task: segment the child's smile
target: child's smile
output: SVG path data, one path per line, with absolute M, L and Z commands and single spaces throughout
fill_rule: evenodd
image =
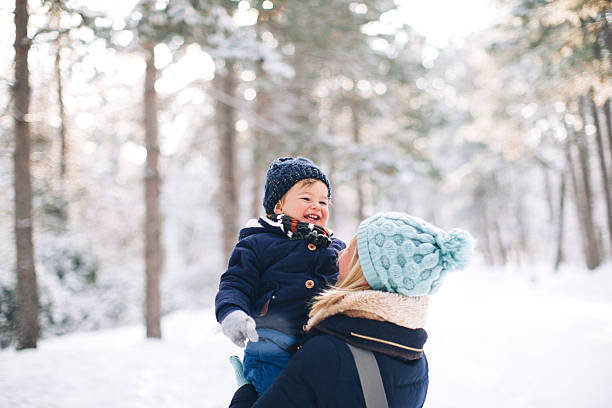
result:
M 304 218 L 309 220 L 313 223 L 314 223 L 320 219 L 320 216 L 319 216 L 315 214 L 308 214 L 304 215 Z

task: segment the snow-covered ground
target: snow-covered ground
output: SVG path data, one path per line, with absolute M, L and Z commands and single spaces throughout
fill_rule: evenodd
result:
M 612 405 L 612 269 L 609 264 L 594 273 L 566 269 L 556 276 L 548 272 L 535 273 L 508 269 L 485 273 L 480 270 L 456 273 L 449 276 L 439 293 L 432 297 L 427 329 L 430 337 L 426 349 L 430 364 L 430 387 L 425 407 L 495 407 L 608 408 Z M 40 341 L 38 349 L 19 352 L 8 350 L 0 352 L 0 407 L 23 408 L 192 407 L 226 407 L 235 387 L 232 372 L 227 361 L 230 354 L 241 354 L 219 331 L 211 309 L 172 313 L 163 320 L 163 341 L 145 340 L 143 327 L 131 327 L 95 332 L 86 332 Z M 528 278 L 528 274 L 540 276 L 535 284 Z

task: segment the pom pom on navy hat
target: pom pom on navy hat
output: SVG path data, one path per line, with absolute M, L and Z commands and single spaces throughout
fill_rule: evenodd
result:
M 328 187 L 328 198 L 331 199 L 331 186 L 326 176 L 321 169 L 310 160 L 303 157 L 282 157 L 275 159 L 270 165 L 266 177 L 263 204 L 266 214 L 273 214 L 275 206 L 282 197 L 298 182 L 305 179 L 316 179 L 321 181 Z
M 360 224 L 357 238 L 359 259 L 365 278 L 372 289 L 410 296 L 424 296 L 435 292 L 448 271 L 465 268 L 469 264 L 473 251 L 473 240 L 468 232 L 458 229 L 447 232 L 419 218 L 402 213 L 393 212 L 377 214 L 365 220 Z

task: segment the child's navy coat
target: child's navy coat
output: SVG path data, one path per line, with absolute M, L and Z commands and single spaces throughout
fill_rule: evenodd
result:
M 244 311 L 255 319 L 257 328 L 272 328 L 297 337 L 301 332 L 303 325 L 307 322 L 308 304 L 314 295 L 337 281 L 338 272 L 337 259 L 339 251 L 345 248 L 345 244 L 334 237 L 328 248 L 314 247 L 304 240 L 291 240 L 279 229 L 261 221 L 261 227 L 249 227 L 241 230 L 238 243 L 231 254 L 227 271 L 222 275 L 218 292 L 215 300 L 216 316 L 219 323 L 232 311 L 240 309 Z

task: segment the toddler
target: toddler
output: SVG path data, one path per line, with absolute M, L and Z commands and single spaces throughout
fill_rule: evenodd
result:
M 338 273 L 337 255 L 345 246 L 344 242 L 332 237 L 331 231 L 326 228 L 331 194 L 330 184 L 325 174 L 311 160 L 304 158 L 281 157 L 273 161 L 267 172 L 263 204 L 267 216 L 249 222 L 240 232 L 239 239 L 230 257 L 227 271 L 221 276 L 219 288 L 215 301 L 216 317 L 221 324 L 223 333 L 241 348 L 248 339 L 243 360 L 245 377 L 253 384 L 259 395 L 265 391 L 288 362 L 295 345 L 303 334 L 303 329 L 308 319 L 308 309 L 310 300 L 323 289 L 336 282 Z

